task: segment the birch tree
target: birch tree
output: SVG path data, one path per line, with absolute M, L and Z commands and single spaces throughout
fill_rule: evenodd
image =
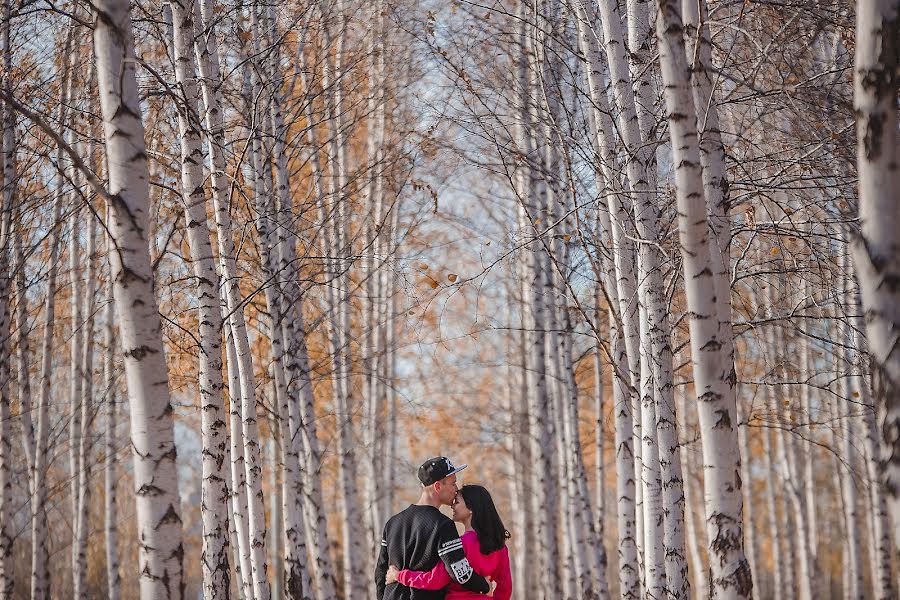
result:
M 115 371 L 115 352 L 116 348 L 114 304 L 111 277 L 108 281 L 108 291 L 104 312 L 104 360 L 103 364 L 104 402 L 106 409 L 106 417 L 104 437 L 105 462 L 104 479 L 104 530 L 106 557 L 106 575 L 109 600 L 121 600 L 121 575 L 120 571 L 117 498 L 118 492 L 118 471 L 117 467 L 118 443 L 118 412 Z M 113 248 L 112 240 L 107 236 L 106 241 L 107 257 Z M 108 222 L 111 208 L 108 204 L 106 218 Z
M 897 491 L 900 479 L 900 395 L 900 367 L 894 352 L 900 320 L 897 286 L 892 283 L 900 276 L 900 248 L 897 237 L 899 215 L 892 195 L 900 178 L 898 159 L 900 147 L 895 100 L 898 87 L 896 43 L 900 21 L 898 3 L 886 0 L 861 2 L 857 6 L 857 40 L 854 79 L 854 106 L 857 117 L 857 162 L 859 174 L 859 204 L 860 232 L 852 248 L 859 278 L 871 354 L 874 362 L 874 396 L 881 412 L 884 461 L 883 470 L 894 527 L 894 545 L 900 544 L 900 502 Z
M 685 290 L 690 313 L 691 353 L 703 446 L 707 526 L 711 575 L 710 592 L 712 598 L 745 598 L 751 595 L 752 584 L 743 546 L 739 469 L 741 461 L 737 443 L 736 428 L 733 356 L 722 349 L 731 347 L 719 339 L 718 317 L 713 277 L 714 254 L 722 257 L 718 246 L 710 244 L 707 228 L 707 211 L 704 200 L 694 104 L 688 87 L 689 75 L 684 50 L 683 29 L 680 6 L 662 0 L 658 3 L 657 28 L 669 130 L 671 138 L 679 216 L 679 233 L 685 276 Z
M 195 19 L 198 13 L 194 1 L 181 2 L 177 0 L 172 5 L 175 70 L 176 80 L 182 95 L 178 100 L 178 121 L 181 140 L 181 182 L 188 242 L 190 246 L 199 302 L 198 317 L 200 338 L 198 380 L 200 399 L 203 463 L 202 517 L 203 521 L 203 549 L 201 559 L 203 571 L 203 591 L 206 598 L 228 598 L 230 593 L 230 573 L 227 554 L 228 515 L 225 509 L 229 494 L 224 470 L 227 466 L 227 436 L 224 409 L 220 329 L 222 322 L 219 303 L 218 281 L 207 216 L 207 201 L 203 183 L 203 157 L 197 101 L 199 94 L 196 79 L 194 44 L 203 44 L 203 39 L 196 36 Z
M 13 284 L 8 253 L 11 248 L 13 222 L 12 217 L 16 180 L 14 170 L 15 150 L 13 115 L 8 105 L 4 102 L 2 114 L 2 155 L 3 187 L 0 208 L 0 422 L 0 502 L 0 598 L 11 599 L 13 594 L 14 570 L 12 555 L 14 537 L 11 480 L 12 449 L 10 421 L 12 352 L 11 347 L 12 322 L 11 299 Z M 10 84 L 8 74 L 10 47 L 10 3 L 5 1 L 3 9 L 2 42 L 3 47 L 4 71 L 3 86 L 8 91 Z
M 154 291 L 147 236 L 149 200 L 149 176 L 135 73 L 134 46 L 129 6 L 126 2 L 111 0 L 94 5 L 96 21 L 94 39 L 98 86 L 108 163 L 109 193 L 112 207 L 108 229 L 117 247 L 111 257 L 113 288 L 130 405 L 136 508 L 140 540 L 138 565 L 141 596 L 145 599 L 180 599 L 183 595 L 181 558 L 183 553 L 172 409 L 160 330 L 161 326 Z

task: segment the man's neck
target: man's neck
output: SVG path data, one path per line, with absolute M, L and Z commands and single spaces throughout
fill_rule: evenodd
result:
M 420 506 L 431 506 L 435 508 L 440 509 L 442 502 L 431 494 L 426 490 L 422 492 L 417 503 L 416 504 Z

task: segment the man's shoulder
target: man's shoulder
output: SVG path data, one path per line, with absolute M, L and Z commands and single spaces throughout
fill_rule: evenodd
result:
M 431 506 L 413 504 L 395 514 L 388 519 L 388 524 L 412 520 L 425 521 L 449 522 L 453 521 L 446 516 L 437 509 Z

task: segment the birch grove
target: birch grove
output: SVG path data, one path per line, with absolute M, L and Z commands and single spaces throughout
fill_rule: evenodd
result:
M 417 499 L 416 466 L 438 454 L 469 465 L 459 481 L 487 487 L 508 530 L 514 599 L 521 600 L 853 599 L 897 597 L 900 538 L 900 291 L 898 72 L 900 8 L 896 0 L 755 2 L 608 0 L 384 0 L 35 2 L 3 0 L 0 17 L 0 599 L 100 598 L 129 599 L 354 600 L 373 597 L 375 567 L 386 520 Z

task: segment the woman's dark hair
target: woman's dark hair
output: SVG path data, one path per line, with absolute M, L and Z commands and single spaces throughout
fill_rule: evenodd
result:
M 506 530 L 493 502 L 491 495 L 484 487 L 477 485 L 464 485 L 459 491 L 467 507 L 472 513 L 472 528 L 477 532 L 481 553 L 487 555 L 501 549 L 505 546 L 506 539 L 510 539 L 510 533 Z

